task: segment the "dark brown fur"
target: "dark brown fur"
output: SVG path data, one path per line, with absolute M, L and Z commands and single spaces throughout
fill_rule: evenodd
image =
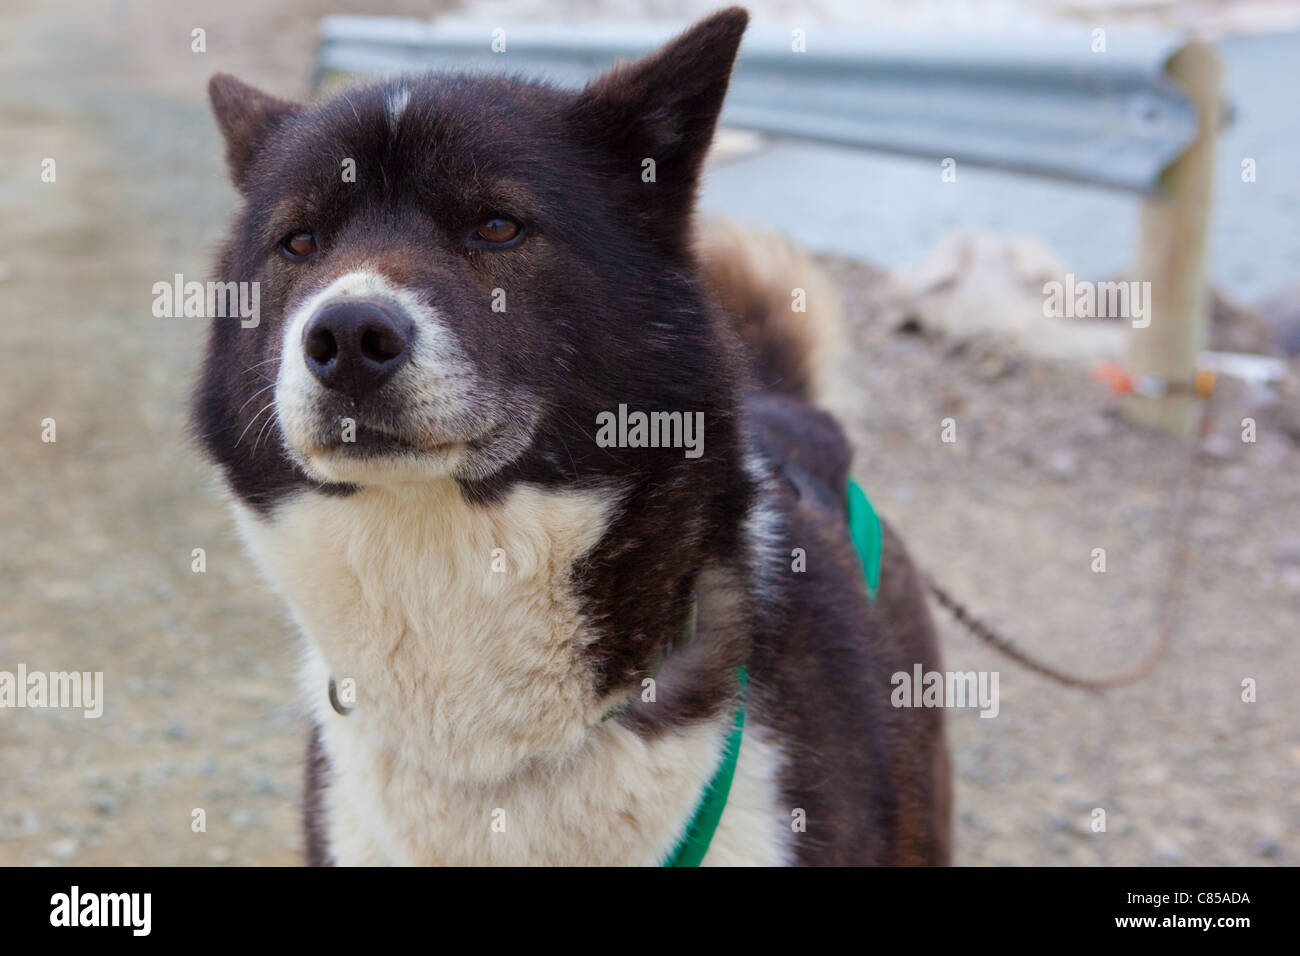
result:
M 353 493 L 348 485 L 318 485 L 285 455 L 277 421 L 261 443 L 241 442 L 261 403 L 249 400 L 276 375 L 284 314 L 359 262 L 375 263 L 393 283 L 436 294 L 440 312 L 502 405 L 540 409 L 541 422 L 527 451 L 484 478 L 459 481 L 466 503 L 486 507 L 518 484 L 619 489 L 625 505 L 574 577 L 585 615 L 600 636 L 587 651 L 597 693 L 627 693 L 630 702 L 615 718 L 649 737 L 727 712 L 737 700 L 736 666 L 749 666 L 749 726 L 773 732 L 786 756 L 782 802 L 807 814 L 807 831 L 791 840 L 798 863 L 943 863 L 948 861 L 948 771 L 940 711 L 890 707 L 890 674 L 939 666 L 933 632 L 914 574 L 898 539 L 888 532 L 879 597 L 870 604 L 845 526 L 844 491 L 850 452 L 836 423 L 812 405 L 813 342 L 788 317 L 769 323 L 771 295 L 742 296 L 741 316 L 729 315 L 710 287 L 692 247 L 694 194 L 747 15 L 734 8 L 711 17 L 656 54 L 616 69 L 577 94 L 506 79 L 435 76 L 404 79 L 411 101 L 395 132 L 383 116 L 395 82 L 359 89 L 312 108 L 268 98 L 227 77 L 213 78 L 211 96 L 244 205 L 220 259 L 221 279 L 262 282 L 263 324 L 256 330 L 217 320 L 195 403 L 196 433 L 236 494 L 269 520 L 288 495 Z M 677 448 L 601 448 L 593 441 L 595 415 L 622 403 L 633 409 L 703 411 L 708 428 L 705 457 L 688 461 Z M 504 208 L 527 223 L 529 239 L 510 251 L 478 253 L 464 245 L 467 226 Z M 306 829 L 309 862 L 327 863 L 319 790 L 330 769 L 315 733 L 309 757 Z M 322 253 L 309 264 L 289 265 L 275 254 L 278 238 L 306 224 L 321 238 Z M 746 525 L 759 502 L 770 511 L 779 541 L 755 544 Z M 660 691 L 654 708 L 639 705 L 640 680 L 658 670 Z M 509 293 L 509 326 L 489 309 L 492 288 Z M 341 186 L 337 167 L 344 156 L 357 159 L 358 183 Z M 699 601 L 699 629 L 682 643 L 694 600 Z M 377 405 L 364 412 L 387 423 L 402 411 Z M 792 548 L 807 552 L 806 572 L 791 569 Z M 656 160 L 656 183 L 640 179 L 646 157 Z

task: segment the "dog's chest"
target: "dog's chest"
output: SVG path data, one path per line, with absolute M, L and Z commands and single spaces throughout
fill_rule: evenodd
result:
M 548 493 L 525 487 L 514 490 L 503 504 L 486 508 L 468 506 L 449 482 L 366 489 L 347 497 L 304 496 L 281 507 L 268 522 L 241 511 L 241 531 L 272 583 L 281 591 L 324 666 L 346 693 L 356 692 L 355 724 L 399 755 L 437 757 L 437 765 L 456 778 L 489 779 L 502 775 L 524 761 L 573 749 L 596 706 L 583 650 L 592 638 L 571 585 L 572 564 L 599 541 L 612 503 L 608 495 Z
M 272 583 L 281 591 L 309 642 L 301 680 L 332 768 L 323 799 L 331 853 L 339 863 L 654 863 L 671 848 L 716 765 L 729 718 L 649 741 L 601 717 L 613 702 L 596 698 L 583 651 L 593 638 L 571 583 L 573 565 L 597 545 L 615 504 L 610 494 L 515 490 L 499 507 L 469 508 L 452 485 L 365 490 L 348 497 L 305 496 L 281 507 L 269 522 L 240 511 L 241 532 Z M 776 753 L 755 734 L 746 743 L 737 772 L 734 809 L 723 822 L 712 858 L 776 862 L 775 842 L 752 838 L 755 825 L 773 833 Z M 352 713 L 341 717 L 327 702 L 331 676 L 345 697 L 355 691 Z

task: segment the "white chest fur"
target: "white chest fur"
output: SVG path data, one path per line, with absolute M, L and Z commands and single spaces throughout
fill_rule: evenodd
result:
M 281 506 L 270 521 L 238 508 L 240 531 L 309 639 L 303 686 L 334 771 L 325 798 L 331 852 L 339 863 L 626 863 L 654 863 L 673 845 L 715 766 L 729 719 L 647 742 L 613 722 L 599 721 L 612 702 L 597 698 L 582 652 L 593 638 L 570 587 L 571 567 L 597 543 L 616 504 L 611 493 L 548 492 L 522 485 L 497 506 L 476 509 L 464 504 L 454 483 L 439 481 L 363 490 L 349 497 L 303 496 Z M 777 752 L 756 725 L 747 731 L 731 799 L 708 861 L 781 863 L 789 816 L 774 805 Z M 356 707 L 346 718 L 333 713 L 324 695 L 329 676 L 355 682 Z

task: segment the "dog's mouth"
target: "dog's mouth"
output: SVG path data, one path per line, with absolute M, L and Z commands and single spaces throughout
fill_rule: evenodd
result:
M 475 429 L 405 428 L 389 423 L 375 423 L 336 417 L 312 427 L 309 435 L 299 435 L 288 442 L 291 455 L 306 472 L 319 480 L 363 485 L 447 477 L 479 477 L 489 474 L 514 457 L 516 444 L 508 427 L 494 425 Z
M 538 415 L 538 404 L 521 401 L 471 402 L 459 398 L 387 392 L 362 401 L 311 387 L 297 388 L 291 385 L 277 389 L 277 416 L 284 447 L 292 461 L 310 477 L 318 482 L 363 485 L 401 483 L 447 478 L 478 480 L 487 478 L 528 451 Z
M 336 427 L 330 430 L 330 437 L 316 439 L 304 452 L 309 455 L 341 455 L 359 459 L 417 455 L 444 456 L 468 449 L 479 439 L 450 438 L 435 440 L 405 432 L 369 425 L 355 424 L 339 421 Z
M 501 430 L 494 422 L 480 420 L 468 411 L 431 413 L 420 408 L 407 407 L 403 402 L 381 394 L 363 402 L 325 392 L 303 401 L 283 401 L 281 405 L 297 411 L 288 416 L 286 432 L 296 453 L 310 457 L 336 457 L 357 460 L 415 456 L 444 457 L 486 444 Z

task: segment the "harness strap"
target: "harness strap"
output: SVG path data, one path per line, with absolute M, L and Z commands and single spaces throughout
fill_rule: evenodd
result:
M 746 714 L 745 699 L 748 684 L 747 669 L 742 665 L 738 670 L 741 698 L 734 717 L 732 729 L 725 745 L 721 764 L 709 782 L 693 817 L 683 837 L 662 865 L 666 867 L 698 867 L 709 849 L 727 802 L 739 754 Z
M 745 702 L 748 680 L 746 667 L 742 665 L 737 671 L 742 693 L 720 764 L 707 786 L 685 834 L 662 866 L 669 867 L 698 867 L 705 857 L 726 806 L 741 746 L 746 713 Z M 883 553 L 883 527 L 878 516 L 862 488 L 850 477 L 846 488 L 849 532 L 863 569 L 869 598 L 874 601 L 878 589 Z

